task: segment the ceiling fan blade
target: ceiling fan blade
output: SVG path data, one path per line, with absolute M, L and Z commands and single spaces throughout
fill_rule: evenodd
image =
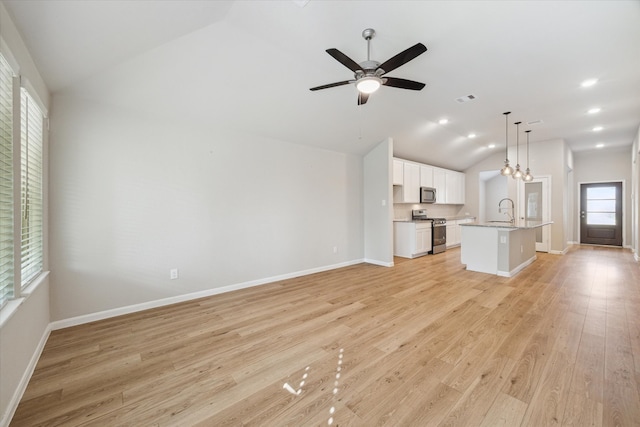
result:
M 386 73 L 390 72 L 395 69 L 401 66 L 415 58 L 426 51 L 428 49 L 421 43 L 417 43 L 417 44 L 396 55 L 385 62 L 378 67 L 378 69 L 382 69 Z
M 358 105 L 362 105 L 366 103 L 368 101 L 369 95 L 369 94 L 358 92 Z
M 354 61 L 343 53 L 337 49 L 332 48 L 325 51 L 335 59 L 351 70 L 355 72 L 362 71 L 361 66 Z
M 349 81 L 344 81 L 328 84 L 311 88 L 309 89 L 312 91 L 313 91 L 330 88 L 334 87 L 348 84 L 354 82 L 351 80 L 347 80 Z
M 423 83 L 405 79 L 390 77 L 386 77 L 382 80 L 386 80 L 382 85 L 393 87 L 418 91 L 423 89 L 426 85 Z

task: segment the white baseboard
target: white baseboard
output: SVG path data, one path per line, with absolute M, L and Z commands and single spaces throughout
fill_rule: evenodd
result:
M 537 258 L 538 257 L 534 255 L 534 256 L 525 261 L 510 271 L 503 271 L 499 270 L 497 271 L 497 275 L 503 277 L 512 277 L 514 276 L 526 267 L 534 262 Z
M 5 412 L 0 420 L 0 426 L 8 426 L 12 419 L 23 395 L 26 389 L 40 357 L 43 351 L 49 336 L 52 330 L 50 323 L 45 329 L 41 338 L 35 350 L 30 359 L 26 369 L 25 369 L 18 385 L 14 392 Z
M 376 260 L 368 259 L 364 259 L 364 262 L 367 263 L 381 266 L 388 267 L 392 267 L 394 266 L 394 262 L 385 262 Z
M 206 290 L 132 305 L 74 317 L 56 321 L 50 323 L 50 330 L 56 330 L 87 323 L 159 307 L 178 303 L 215 295 L 283 280 L 335 269 L 370 261 L 366 261 L 362 259 L 358 259 L 350 261 L 306 270 L 235 284 Z

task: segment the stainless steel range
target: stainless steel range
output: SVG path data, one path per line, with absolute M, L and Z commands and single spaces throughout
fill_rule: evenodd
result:
M 432 249 L 429 253 L 435 254 L 443 252 L 446 250 L 446 218 L 428 218 L 426 209 L 418 209 L 416 210 L 412 210 L 412 219 L 415 221 L 431 221 L 432 227 Z

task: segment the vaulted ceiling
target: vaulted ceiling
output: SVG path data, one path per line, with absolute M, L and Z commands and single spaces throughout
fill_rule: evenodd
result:
M 292 1 L 48 0 L 4 0 L 5 4 L 54 96 L 74 94 L 119 107 L 208 126 L 228 126 L 286 141 L 361 155 L 386 136 L 394 137 L 395 155 L 461 171 L 504 147 L 505 136 L 504 111 L 512 111 L 508 122 L 522 121 L 520 143 L 524 142 L 524 130 L 531 129 L 531 143 L 563 138 L 574 151 L 591 150 L 600 142 L 607 149 L 630 146 L 640 124 L 640 1 L 625 1 Z M 356 88 L 351 84 L 311 93 L 308 88 L 353 78 L 353 73 L 324 51 L 335 47 L 358 63 L 367 59 L 367 44 L 360 34 L 368 27 L 377 31 L 371 45 L 371 58 L 380 62 L 421 41 L 429 50 L 388 75 L 427 83 L 422 92 L 383 87 L 371 96 L 367 105 L 357 106 Z M 596 85 L 584 89 L 580 83 L 589 78 L 599 79 Z M 511 123 L 509 141 L 515 144 L 515 128 Z M 475 98 L 464 103 L 457 99 L 470 95 Z M 594 106 L 602 109 L 596 114 L 587 113 Z

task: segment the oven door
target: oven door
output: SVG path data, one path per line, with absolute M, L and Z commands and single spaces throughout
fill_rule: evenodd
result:
M 435 225 L 434 223 L 432 233 L 433 247 L 437 246 L 446 245 L 446 226 L 445 224 L 439 225 Z

